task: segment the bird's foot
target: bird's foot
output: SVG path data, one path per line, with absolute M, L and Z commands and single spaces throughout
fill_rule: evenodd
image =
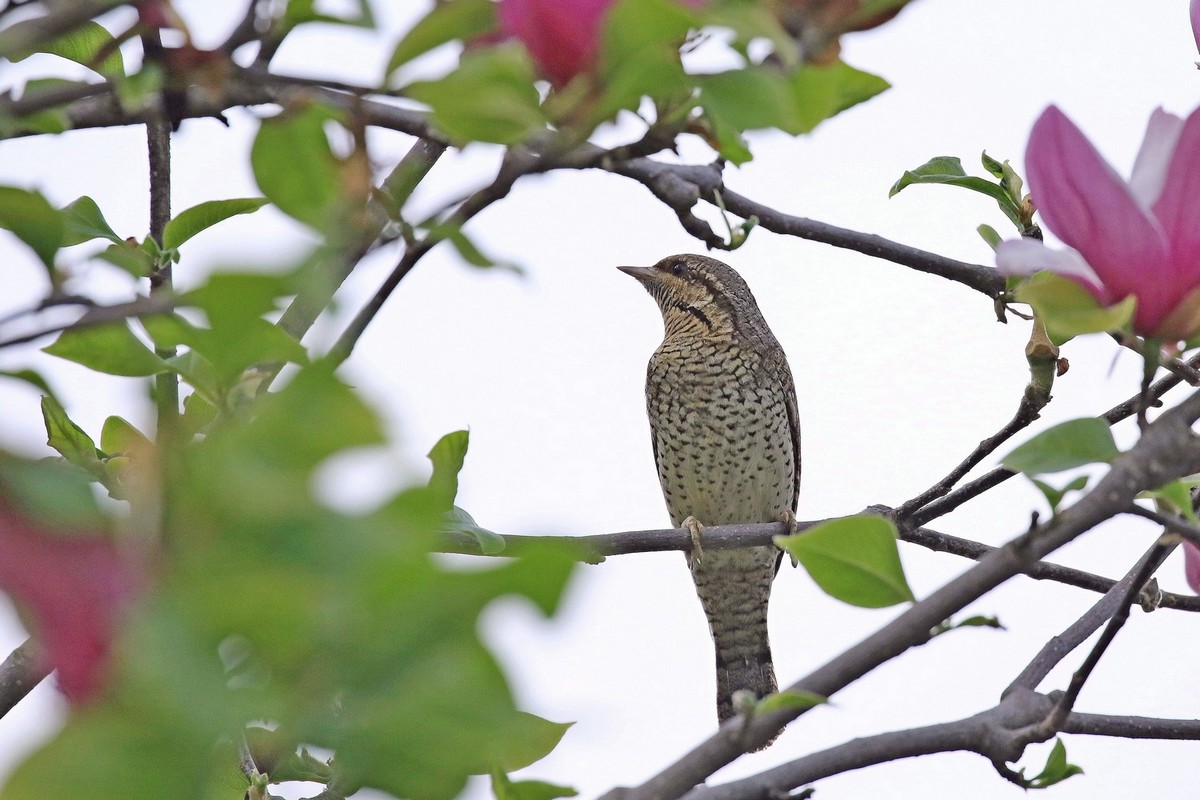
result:
M 689 555 L 689 560 L 700 560 L 703 556 L 703 551 L 701 539 L 703 531 L 703 525 L 693 516 L 689 516 L 682 521 L 682 526 L 688 529 L 690 536 L 692 545 L 692 549 Z
M 780 520 L 785 526 L 785 535 L 793 535 L 799 533 L 799 528 L 797 519 L 794 512 L 789 509 L 780 515 Z M 794 568 L 798 566 L 798 560 L 794 555 L 790 555 L 791 564 Z

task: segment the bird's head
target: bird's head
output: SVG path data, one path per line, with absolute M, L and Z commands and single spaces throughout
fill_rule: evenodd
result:
M 690 333 L 705 335 L 732 333 L 737 325 L 737 321 L 751 311 L 758 315 L 757 305 L 745 281 L 729 266 L 713 258 L 692 254 L 667 256 L 651 267 L 619 266 L 619 270 L 636 278 L 656 301 L 661 311 L 668 336 Z

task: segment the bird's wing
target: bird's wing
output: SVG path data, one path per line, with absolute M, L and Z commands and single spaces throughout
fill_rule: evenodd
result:
M 801 434 L 796 391 L 794 381 L 786 357 L 780 349 L 775 360 L 775 373 L 784 397 L 791 438 L 794 472 L 793 486 L 790 508 L 794 513 L 797 508 L 801 477 Z

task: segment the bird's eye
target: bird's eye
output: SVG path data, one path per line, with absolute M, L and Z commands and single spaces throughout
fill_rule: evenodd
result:
M 671 271 L 675 276 L 683 276 L 686 272 L 686 267 L 685 263 L 681 261 L 677 261 L 672 264 Z

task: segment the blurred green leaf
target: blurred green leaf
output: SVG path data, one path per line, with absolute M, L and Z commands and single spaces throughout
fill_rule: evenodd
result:
M 798 117 L 796 127 L 788 132 L 795 133 L 807 133 L 823 121 L 875 96 L 889 88 L 890 84 L 881 77 L 855 68 L 840 60 L 828 65 L 808 65 L 795 72 L 790 81 L 794 104 Z
M 0 227 L 9 230 L 33 250 L 52 276 L 54 272 L 54 256 L 64 240 L 64 223 L 59 213 L 39 192 L 26 190 L 14 187 L 0 186 Z
M 31 369 L 19 369 L 15 370 L 0 370 L 0 377 L 4 377 L 22 381 L 36 388 L 43 394 L 57 401 L 57 397 L 48 383 L 39 373 Z
M 446 517 L 445 531 L 452 533 L 462 533 L 473 537 L 484 555 L 496 555 L 502 552 L 506 547 L 506 542 L 502 536 L 478 525 L 472 516 L 466 510 L 454 505 Z
M 495 770 L 491 774 L 492 782 L 492 790 L 496 800 L 556 800 L 560 798 L 577 796 L 578 792 L 575 789 L 535 780 L 512 781 L 503 771 Z
M 409 30 L 398 44 L 387 64 L 385 75 L 390 76 L 401 66 L 413 59 L 445 43 L 456 40 L 467 42 L 496 28 L 496 5 L 490 0 L 451 0 L 438 3 Z
M 45 352 L 107 374 L 135 377 L 154 375 L 167 369 L 166 364 L 132 333 L 125 321 L 70 329 L 62 332 L 54 343 L 41 349 Z
M 26 460 L 0 452 L 0 495 L 19 511 L 47 526 L 70 530 L 89 529 L 106 529 L 108 525 L 100 511 L 92 486 L 94 472 L 82 470 L 64 459 Z M 50 400 L 56 410 L 51 414 L 57 416 L 61 408 L 56 401 Z M 52 423 L 48 421 L 46 427 L 63 425 L 60 419 Z M 73 451 L 77 444 L 64 444 Z M 59 435 L 78 436 L 68 431 Z
M 318 22 L 367 28 L 374 28 L 376 24 L 371 6 L 370 0 L 351 0 L 357 10 L 357 14 L 335 14 L 325 13 L 317 10 L 318 0 L 288 0 L 283 16 L 284 26 L 289 27 L 311 22 Z
M 453 502 L 458 492 L 458 475 L 462 468 L 469 445 L 469 431 L 462 430 L 445 434 L 427 454 L 433 465 L 433 471 L 428 484 L 431 492 L 438 500 L 448 508 Z
M 335 223 L 343 196 L 341 182 L 341 163 L 332 151 L 324 126 L 337 116 L 325 106 L 309 104 L 302 107 L 288 107 L 283 113 L 262 121 L 251 149 L 251 164 L 257 184 L 264 195 L 284 213 L 313 228 L 323 230 Z
M 18 62 L 36 53 L 46 53 L 64 58 L 91 69 L 108 78 L 122 77 L 125 71 L 122 56 L 113 36 L 101 24 L 88 20 L 74 27 L 64 34 L 48 41 L 42 41 L 29 50 L 21 53 L 7 54 L 10 61 Z M 38 28 L 41 23 L 39 19 L 23 20 L 7 28 L 6 34 L 14 34 L 24 27 Z
M 251 213 L 262 207 L 268 201 L 264 198 L 235 198 L 230 199 L 207 201 L 191 207 L 180 213 L 167 223 L 163 236 L 163 248 L 168 249 L 176 248 L 200 232 L 232 216 Z
M 64 236 L 60 246 L 72 246 L 98 238 L 102 238 L 119 245 L 125 241 L 110 227 L 95 201 L 87 196 L 82 196 L 60 210 L 64 225 Z
M 677 62 L 679 49 L 698 20 L 697 15 L 684 4 L 667 0 L 619 0 L 610 9 L 605 20 L 601 44 L 601 72 L 608 78 L 628 64 L 638 62 L 661 63 L 664 56 Z
M 118 416 L 109 416 L 102 425 L 100 444 L 103 451 L 108 454 L 127 454 L 142 451 L 147 451 L 153 447 L 152 442 L 140 431 L 126 420 Z
M 793 691 L 787 690 L 769 695 L 758 701 L 754 708 L 755 714 L 764 714 L 780 710 L 804 710 L 829 702 L 828 698 L 811 692 Z
M 1090 417 L 1063 422 L 1046 430 L 1012 450 L 1001 462 L 1005 468 L 1030 475 L 1057 472 L 1091 463 L 1107 463 L 1119 454 L 1108 423 L 1102 418 Z
M 884 607 L 915 599 L 907 583 L 899 557 L 894 523 L 882 517 L 862 515 L 832 520 L 815 526 L 799 534 L 775 537 L 776 544 L 801 563 L 823 591 L 838 599 L 853 605 L 872 608 Z
M 431 107 L 434 124 L 458 142 L 478 141 L 508 144 L 519 142 L 532 132 L 541 129 L 545 123 L 534 82 L 533 68 L 523 48 L 513 43 L 463 53 L 459 68 L 440 80 L 412 83 L 405 90 L 407 95 Z
M 1175 480 L 1156 489 L 1141 493 L 1139 497 L 1153 498 L 1171 513 L 1182 516 L 1194 524 L 1200 523 L 1195 510 L 1192 498 L 1193 481 L 1183 480 Z
M 786 81 L 781 75 L 757 69 L 727 71 L 699 77 L 698 81 L 701 91 L 699 101 L 716 135 L 721 154 L 737 165 L 750 160 L 751 154 L 741 136 L 744 131 L 776 127 L 786 131 L 794 131 L 800 127 L 799 118 L 794 107 L 792 94 Z
M 136 244 L 126 241 L 121 241 L 111 245 L 95 257 L 119 268 L 137 278 L 144 278 L 150 276 L 154 271 L 156 267 L 155 259 L 142 248 Z
M 1132 295 L 1111 306 L 1101 307 L 1090 292 L 1077 282 L 1044 270 L 1032 276 L 1017 286 L 1015 296 L 1018 301 L 1029 304 L 1038 314 L 1054 344 L 1061 344 L 1074 336 L 1087 333 L 1117 331 L 1125 328 L 1132 322 L 1137 299 Z
M 999 233 L 991 226 L 985 224 L 981 224 L 976 229 L 981 237 L 994 252 L 1003 240 Z

